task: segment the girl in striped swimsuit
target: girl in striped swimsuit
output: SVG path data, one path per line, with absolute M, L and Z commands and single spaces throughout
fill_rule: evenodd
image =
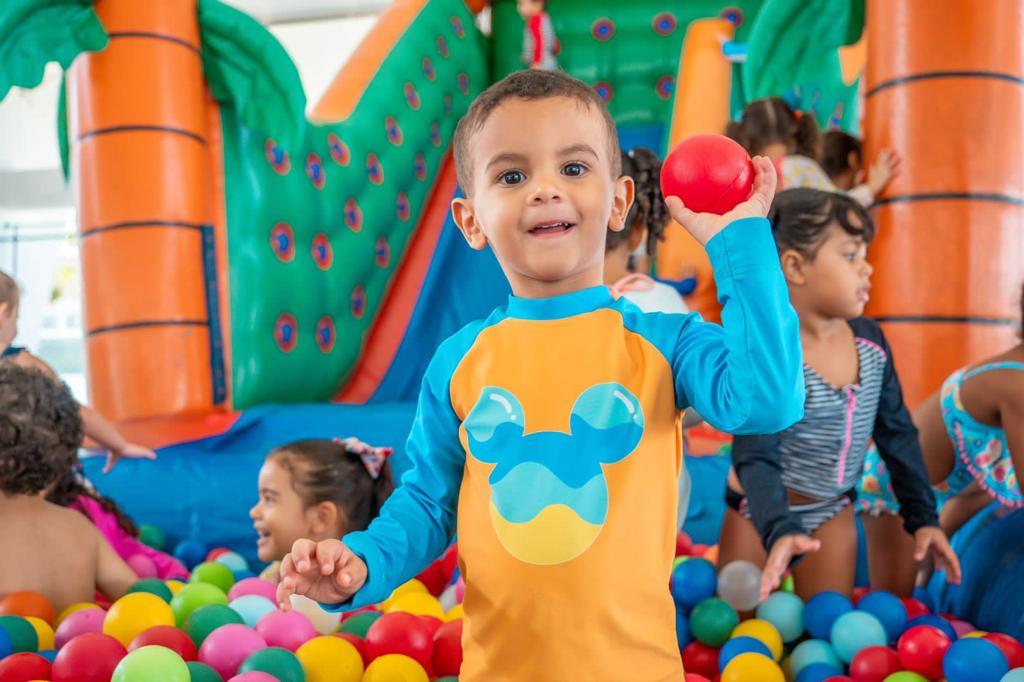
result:
M 853 503 L 869 440 L 873 438 L 890 471 L 906 529 L 915 537 L 918 559 L 931 552 L 954 582 L 959 582 L 959 565 L 938 520 L 915 429 L 907 412 L 887 341 L 876 323 L 860 317 L 868 298 L 872 268 L 866 259 L 866 247 L 874 235 L 874 226 L 865 208 L 848 196 L 804 188 L 779 193 L 769 214 L 792 302 L 800 319 L 806 389 L 805 417 L 781 434 L 736 437 L 733 448 L 734 469 L 727 492 L 729 506 L 722 532 L 720 564 L 743 558 L 763 567 L 762 599 L 776 586 L 793 561 L 807 555 L 795 568 L 796 592 L 804 599 L 826 589 L 849 595 L 853 590 L 857 544 Z

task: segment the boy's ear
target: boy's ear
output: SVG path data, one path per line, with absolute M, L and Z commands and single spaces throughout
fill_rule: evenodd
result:
M 807 261 L 804 255 L 793 249 L 788 249 L 781 254 L 780 259 L 780 264 L 784 274 L 787 283 L 799 286 L 806 283 L 806 279 L 805 268 Z
M 476 250 L 482 250 L 487 246 L 488 242 L 475 213 L 470 199 L 463 197 L 458 197 L 453 200 L 451 207 L 454 221 L 466 240 L 470 247 Z
M 609 220 L 609 229 L 616 232 L 621 231 L 625 228 L 625 221 L 630 208 L 632 206 L 635 196 L 635 185 L 633 179 L 628 176 L 621 176 L 615 181 L 614 188 L 612 211 Z

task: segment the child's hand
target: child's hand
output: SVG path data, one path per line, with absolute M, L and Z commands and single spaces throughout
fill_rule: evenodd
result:
M 914 534 L 915 545 L 914 559 L 921 563 L 930 552 L 937 567 L 945 569 L 947 578 L 947 582 L 958 585 L 961 583 L 962 574 L 958 557 L 950 545 L 946 535 L 939 527 L 925 527 L 920 529 Z
M 347 601 L 363 586 L 367 577 L 367 566 L 339 540 L 327 540 L 316 543 L 306 538 L 295 541 L 291 552 L 282 561 L 280 572 L 281 580 L 276 594 L 281 610 L 288 611 L 291 607 L 290 595 L 295 594 L 302 595 L 319 602 L 335 604 Z
M 762 575 L 759 601 L 764 601 L 770 594 L 780 586 L 782 578 L 794 557 L 820 550 L 821 542 L 804 533 L 797 535 L 786 535 L 775 542 L 767 559 Z
M 686 208 L 677 196 L 666 197 L 666 203 L 673 219 L 681 225 L 702 245 L 706 245 L 708 241 L 733 221 L 749 217 L 766 217 L 778 184 L 775 167 L 767 157 L 755 156 L 752 160 L 755 174 L 751 197 L 736 206 L 724 215 L 718 215 L 710 213 L 696 213 Z
M 104 474 L 109 473 L 121 458 L 140 458 L 154 460 L 158 457 L 154 451 L 143 446 L 130 443 L 126 443 L 125 446 L 119 449 L 110 449 L 107 458 L 103 471 Z
M 900 158 L 892 149 L 883 149 L 869 169 L 867 175 L 867 183 L 873 197 L 877 197 L 884 189 L 899 173 Z

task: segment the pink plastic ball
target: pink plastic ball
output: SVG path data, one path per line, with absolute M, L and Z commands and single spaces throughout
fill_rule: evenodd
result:
M 214 630 L 203 642 L 199 651 L 199 661 L 208 665 L 212 668 L 224 679 L 228 679 L 235 674 L 242 663 L 254 652 L 266 648 L 267 644 L 260 634 L 240 624 L 228 624 Z
M 57 628 L 55 634 L 55 645 L 58 650 L 79 635 L 87 633 L 101 633 L 106 612 L 99 608 L 91 608 L 73 613 L 65 618 Z
M 158 571 L 156 566 L 152 559 L 143 554 L 135 554 L 128 558 L 127 563 L 132 570 L 141 578 L 153 578 L 158 577 Z
M 268 582 L 257 577 L 250 577 L 242 580 L 234 584 L 228 592 L 228 600 L 232 601 L 240 597 L 250 595 L 255 595 L 265 597 L 273 603 L 277 604 L 276 594 L 277 590 L 276 586 Z
M 284 648 L 293 652 L 308 641 L 320 635 L 309 620 L 304 614 L 294 611 L 276 611 L 271 612 L 262 617 L 257 624 L 255 629 L 263 638 L 268 646 Z
M 249 671 L 230 678 L 229 682 L 278 682 L 278 679 L 269 673 L 258 671 Z
M 463 603 L 464 599 L 466 586 L 462 577 L 460 576 L 456 584 L 455 594 L 457 603 Z

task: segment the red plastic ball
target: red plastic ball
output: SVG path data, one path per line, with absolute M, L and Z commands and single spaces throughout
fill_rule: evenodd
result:
M 694 640 L 682 650 L 682 662 L 685 670 L 711 678 L 717 676 L 719 672 L 718 667 L 719 649 L 710 647 Z
M 832 676 L 827 678 L 822 682 L 854 682 L 853 678 L 843 675 L 839 675 L 837 676 Z
M 922 615 L 929 615 L 931 612 L 926 605 L 916 599 L 910 598 L 902 598 L 901 600 L 907 612 L 907 618 L 908 622 Z
M 431 677 L 431 657 L 433 645 L 433 639 L 428 626 L 415 615 L 402 612 L 394 612 L 381 616 L 372 624 L 367 632 L 366 641 L 367 654 L 371 662 L 381 656 L 388 654 L 401 654 L 409 657 L 420 663 Z
M 709 678 L 702 675 L 687 672 L 685 675 L 684 682 L 710 682 Z
M 438 631 L 444 624 L 445 622 L 433 616 L 423 615 L 418 616 L 418 617 L 432 639 Z
M 171 650 L 178 654 L 185 662 L 197 661 L 197 649 L 192 639 L 185 632 L 174 627 L 165 625 L 151 628 L 139 634 L 129 645 L 129 651 L 133 651 L 144 646 L 151 645 L 161 646 Z
M 36 680 L 50 679 L 52 666 L 48 660 L 34 653 L 20 652 L 0 660 L 0 679 L 4 682 L 32 682 Z
M 850 676 L 857 682 L 882 682 L 890 675 L 903 669 L 897 652 L 890 648 L 882 646 L 870 646 L 860 651 L 853 659 L 850 665 Z
M 79 635 L 66 644 L 59 651 L 53 664 L 52 677 L 53 682 L 108 682 L 118 664 L 127 654 L 125 647 L 116 639 L 103 633 L 95 632 Z
M 899 639 L 897 648 L 900 661 L 904 668 L 917 673 L 931 680 L 938 680 L 944 677 L 942 662 L 944 655 L 951 645 L 951 641 L 947 635 L 937 628 L 925 625 L 911 627 Z
M 345 640 L 352 644 L 358 651 L 363 661 L 364 667 L 368 665 L 370 661 L 367 653 L 365 640 L 357 635 L 350 633 L 337 633 L 336 636 Z
M 692 136 L 681 141 L 669 154 L 661 169 L 661 185 L 664 196 L 678 196 L 691 211 L 725 214 L 750 196 L 755 175 L 751 159 L 743 147 L 729 138 L 719 135 L 706 134 Z
M 676 545 L 675 556 L 687 556 L 694 546 L 692 540 L 685 531 L 680 531 L 676 539 Z
M 435 674 L 440 677 L 447 676 L 458 677 L 463 658 L 462 642 L 463 620 L 458 619 L 443 625 L 434 636 L 434 647 L 432 657 L 432 662 Z
M 1012 637 L 1002 633 L 993 632 L 983 636 L 983 638 L 996 645 L 1003 653 L 1007 659 L 1010 669 L 1024 667 L 1024 645 Z
M 212 562 L 216 560 L 221 555 L 231 551 L 230 549 L 222 547 L 218 547 L 220 548 L 215 548 L 209 551 L 205 559 L 206 562 Z
M 870 588 L 856 587 L 853 591 L 851 601 L 855 608 L 861 599 L 867 594 L 871 592 Z

